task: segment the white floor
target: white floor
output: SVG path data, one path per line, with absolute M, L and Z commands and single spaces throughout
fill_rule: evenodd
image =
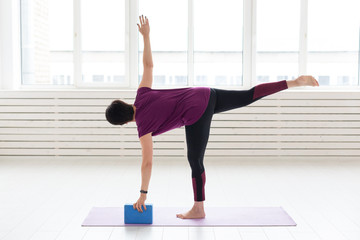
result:
M 360 161 L 297 161 L 250 161 L 243 160 L 238 162 L 225 160 L 207 161 L 205 165 L 207 178 L 205 206 L 282 206 L 298 224 L 296 227 L 240 227 L 236 228 L 156 227 L 104 228 L 84 228 L 80 226 L 92 206 L 121 206 L 125 203 L 132 203 L 137 200 L 140 183 L 140 161 L 56 161 L 0 161 L 0 240 L 7 240 L 65 240 L 150 239 L 179 239 L 210 240 L 214 239 L 271 240 L 360 240 Z M 187 161 L 162 161 L 155 159 L 147 202 L 163 206 L 191 206 L 193 200 L 190 171 Z

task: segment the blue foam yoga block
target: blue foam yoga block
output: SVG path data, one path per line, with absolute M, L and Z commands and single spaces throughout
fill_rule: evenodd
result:
M 153 205 L 151 204 L 146 204 L 146 206 L 147 210 L 145 211 L 143 205 L 142 208 L 143 212 L 138 212 L 138 210 L 137 209 L 133 209 L 133 204 L 125 204 L 124 207 L 124 220 L 125 224 L 152 224 L 153 222 Z

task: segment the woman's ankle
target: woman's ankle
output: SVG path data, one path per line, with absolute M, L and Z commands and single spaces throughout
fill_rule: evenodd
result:
M 204 201 L 194 201 L 194 206 L 193 207 L 197 209 L 204 209 Z

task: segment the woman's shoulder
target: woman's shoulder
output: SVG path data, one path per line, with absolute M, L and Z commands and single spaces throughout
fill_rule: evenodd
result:
M 141 87 L 137 89 L 137 93 L 135 99 L 136 104 L 137 102 L 142 101 L 147 98 L 147 96 L 146 98 L 147 94 L 143 94 L 148 92 L 153 89 L 149 88 L 150 87 Z
M 151 88 L 147 87 L 139 87 L 137 90 L 137 92 L 142 92 L 152 90 Z

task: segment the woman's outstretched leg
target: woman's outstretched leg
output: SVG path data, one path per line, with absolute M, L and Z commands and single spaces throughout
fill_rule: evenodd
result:
M 307 86 L 319 86 L 318 82 L 314 78 L 310 76 L 302 76 L 294 80 L 285 80 L 274 82 L 260 84 L 248 90 L 231 90 L 215 89 L 217 98 L 214 113 L 218 113 L 242 107 L 250 104 L 264 97 L 278 92 L 292 87 Z

